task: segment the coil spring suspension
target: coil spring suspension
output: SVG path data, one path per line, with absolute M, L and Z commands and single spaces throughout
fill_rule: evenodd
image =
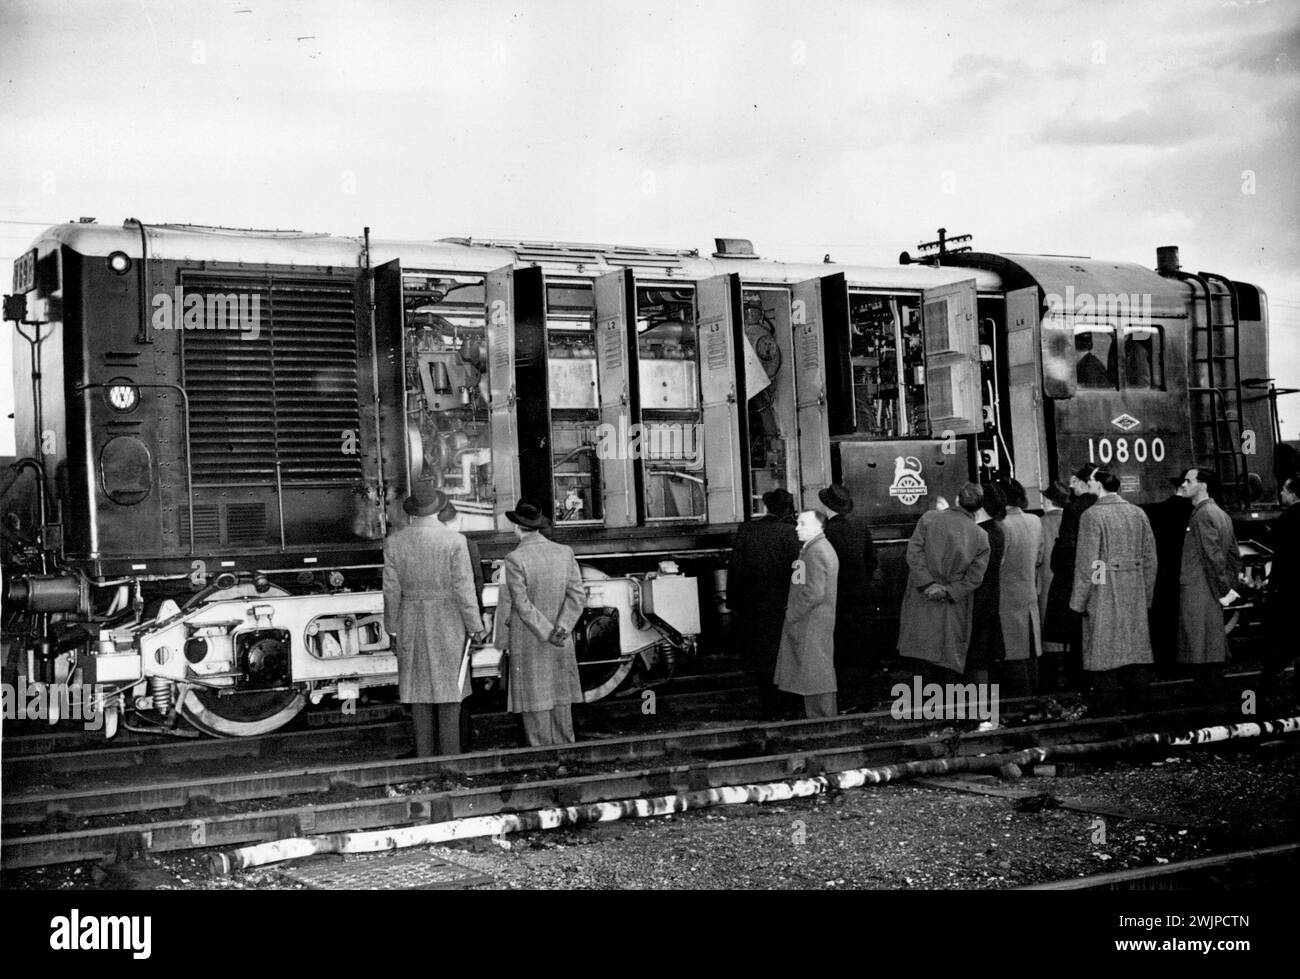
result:
M 165 677 L 151 676 L 148 685 L 151 698 L 154 709 L 163 714 L 169 713 L 172 707 L 173 693 L 171 681 Z
M 657 651 L 664 668 L 669 676 L 674 673 L 678 651 L 677 647 L 671 642 L 667 640 L 660 640 L 657 645 L 658 647 Z

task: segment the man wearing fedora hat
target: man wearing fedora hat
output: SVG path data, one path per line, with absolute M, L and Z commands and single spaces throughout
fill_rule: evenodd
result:
M 819 492 L 818 498 L 831 514 L 825 525 L 824 533 L 839 560 L 834 647 L 834 664 L 842 689 L 850 677 L 859 683 L 865 683 L 878 665 L 878 658 L 868 644 L 870 588 L 877 564 L 872 537 L 863 515 L 854 511 L 854 501 L 848 490 L 841 484 L 833 484 Z
M 450 504 L 446 494 L 427 483 L 416 484 L 402 506 L 411 519 L 408 526 L 392 534 L 385 543 L 383 577 L 385 621 L 394 643 L 398 666 L 400 700 L 410 706 L 415 734 L 417 756 L 460 753 L 460 703 L 469 692 L 468 673 L 464 685 L 460 680 L 467 636 L 482 638 L 483 628 L 466 539 L 439 520 L 438 515 Z
M 733 613 L 733 635 L 746 671 L 759 690 L 761 712 L 765 720 L 776 720 L 783 712 L 783 696 L 775 686 L 774 675 L 789 591 L 789 578 L 793 563 L 799 556 L 800 544 L 793 522 L 795 500 L 787 490 L 779 488 L 762 494 L 766 514 L 740 525 L 732 538 L 727 583 L 728 604 Z
M 572 634 L 586 602 L 581 573 L 572 549 L 543 537 L 542 532 L 551 522 L 534 501 L 524 498 L 506 516 L 513 525 L 519 544 L 504 560 L 504 583 L 496 614 L 497 647 L 509 653 L 507 710 L 521 715 L 527 744 L 538 746 L 575 742 L 570 705 L 583 700 Z

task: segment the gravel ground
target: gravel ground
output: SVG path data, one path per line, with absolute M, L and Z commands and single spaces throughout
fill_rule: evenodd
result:
M 901 783 L 771 806 L 733 806 L 666 817 L 471 842 L 460 848 L 428 848 L 426 852 L 488 875 L 500 889 L 775 889 L 1002 888 L 1186 859 L 1239 848 L 1293 840 L 1300 837 L 1300 743 L 1294 739 L 1238 749 L 1198 750 L 1163 759 L 1118 762 L 1079 774 L 974 784 L 1000 789 L 1013 788 L 1165 820 L 1158 823 L 1060 809 L 1038 796 L 1033 802 Z M 223 878 L 208 875 L 200 854 L 98 866 L 89 865 L 7 873 L 6 888 L 292 889 L 296 887 L 272 867 Z

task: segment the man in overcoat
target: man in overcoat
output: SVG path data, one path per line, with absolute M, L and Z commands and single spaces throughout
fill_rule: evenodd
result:
M 874 673 L 878 658 L 869 645 L 869 608 L 871 583 L 877 564 L 873 541 L 864 515 L 855 512 L 851 494 L 841 484 L 833 484 L 819 492 L 818 499 L 833 514 L 826 522 L 824 533 L 836 553 L 839 564 L 837 591 L 834 659 L 837 676 L 841 682 L 850 677 L 864 679 Z
M 977 526 L 987 534 L 989 545 L 989 558 L 983 578 L 972 596 L 971 617 L 971 636 L 966 659 L 965 674 L 967 679 L 979 683 L 988 683 L 990 671 L 1004 660 L 1003 639 L 1000 618 L 1000 595 L 1001 571 L 1005 547 L 1003 524 L 1006 514 L 1006 496 L 997 484 L 982 486 L 983 498 L 981 509 L 975 515 Z
M 572 633 L 586 603 L 581 574 L 572 548 L 546 539 L 540 532 L 550 521 L 535 502 L 521 498 L 515 509 L 506 513 L 520 542 L 504 561 L 504 582 L 496 613 L 497 646 L 509 655 L 507 710 L 521 715 L 526 743 L 534 747 L 575 742 L 571 706 L 583 700 Z
M 1278 500 L 1285 509 L 1273 526 L 1272 544 L 1273 556 L 1267 584 L 1265 608 L 1270 640 L 1263 671 L 1264 688 L 1271 692 L 1279 686 L 1280 677 L 1287 665 L 1297 657 L 1296 616 L 1300 603 L 1300 476 L 1291 476 L 1283 481 Z M 1300 694 L 1300 665 L 1293 675 L 1293 689 Z
M 1006 516 L 1003 521 L 1004 545 L 1000 586 L 1000 618 L 1005 659 L 998 672 L 1002 696 L 1030 696 L 1036 693 L 1040 630 L 1038 580 L 1044 556 L 1044 540 L 1040 518 L 1026 511 L 1027 495 L 1022 485 L 1012 478 L 1002 486 L 1007 498 Z
M 1042 653 L 1039 670 L 1039 692 L 1052 694 L 1062 688 L 1062 676 L 1064 643 L 1048 638 L 1047 621 L 1047 611 L 1049 596 L 1054 580 L 1052 565 L 1052 557 L 1061 529 L 1065 506 L 1069 499 L 1069 489 L 1057 480 L 1042 490 L 1043 512 L 1041 519 L 1044 559 L 1041 566 L 1038 587 L 1038 598 L 1042 643 Z
M 1152 659 L 1147 613 L 1154 596 L 1158 565 L 1156 545 L 1149 521 L 1141 509 L 1119 497 L 1120 478 L 1104 467 L 1094 473 L 1087 488 L 1098 500 L 1081 516 L 1069 607 L 1083 616 L 1082 667 L 1093 691 L 1107 707 L 1125 693 L 1136 693 L 1146 679 Z
M 481 606 L 484 584 L 481 557 L 475 541 L 464 533 L 460 516 L 453 502 L 449 501 L 438 514 L 438 518 L 441 523 L 464 538 L 467 548 L 474 579 L 476 598 Z M 461 703 L 460 718 L 460 748 L 462 752 L 474 751 L 473 740 L 471 701 L 467 699 Z
M 398 664 L 399 699 L 410 706 L 418 756 L 460 753 L 460 703 L 469 694 L 469 674 L 461 684 L 461 666 L 467 647 L 467 637 L 482 639 L 483 627 L 466 540 L 437 519 L 449 502 L 445 494 L 427 483 L 417 484 L 402 506 L 410 518 L 409 526 L 390 535 L 384 546 L 383 585 L 385 624 L 391 635 Z
M 759 689 L 763 719 L 775 719 L 782 714 L 782 697 L 773 682 L 781 633 L 784 623 L 792 566 L 801 548 L 793 520 L 794 500 L 785 489 L 776 489 L 762 495 L 767 514 L 739 526 L 732 540 L 727 586 L 728 604 L 732 611 L 733 631 L 746 671 Z
M 981 508 L 982 492 L 979 486 L 969 482 L 958 492 L 958 506 L 928 511 L 920 518 L 907 547 L 909 573 L 900 615 L 899 655 L 915 661 L 918 672 L 929 682 L 945 683 L 957 680 L 964 671 L 971 632 L 972 595 L 984 577 L 991 552 L 987 534 L 975 524 L 974 515 Z
M 1096 496 L 1088 490 L 1089 483 L 1099 466 L 1089 464 L 1081 467 L 1070 476 L 1068 484 L 1071 495 L 1066 503 L 1056 543 L 1049 557 L 1052 574 L 1043 626 L 1043 637 L 1046 642 L 1062 644 L 1066 688 L 1077 689 L 1083 682 L 1081 659 L 1082 636 L 1080 617 L 1069 607 L 1075 566 L 1077 538 L 1082 514 L 1096 502 Z
M 1187 471 L 1177 492 L 1192 502 L 1193 506 L 1181 553 L 1178 663 L 1197 668 L 1226 661 L 1227 651 L 1225 621 L 1221 602 L 1237 584 L 1240 567 L 1240 553 L 1231 520 L 1211 497 L 1210 490 L 1217 487 L 1217 475 L 1210 469 L 1192 468 Z
M 1179 620 L 1180 576 L 1182 550 L 1193 506 L 1190 500 L 1177 491 L 1182 485 L 1182 478 L 1173 478 L 1171 482 L 1176 491 L 1165 500 L 1145 508 L 1156 542 L 1159 566 L 1155 596 L 1149 614 L 1153 655 L 1156 672 L 1161 675 L 1171 675 L 1177 672 L 1178 630 L 1172 625 Z
M 836 695 L 837 689 L 833 655 L 839 563 L 834 550 L 824 535 L 825 516 L 819 512 L 810 510 L 799 515 L 795 530 L 803 545 L 789 577 L 789 592 L 774 681 L 779 689 L 803 697 L 806 717 L 835 717 L 837 713 Z

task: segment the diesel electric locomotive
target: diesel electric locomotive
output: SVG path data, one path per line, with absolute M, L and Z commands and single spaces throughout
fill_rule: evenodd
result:
M 513 546 L 504 514 L 521 495 L 537 499 L 583 564 L 588 606 L 575 634 L 587 700 L 669 675 L 680 657 L 718 644 L 725 606 L 726 544 L 737 523 L 762 513 L 764 492 L 783 486 L 806 508 L 831 481 L 844 483 L 871 520 L 886 574 L 873 599 L 880 622 L 896 614 L 903 575 L 901 550 L 920 513 L 969 479 L 1004 472 L 1021 480 L 1037 507 L 1041 487 L 1088 460 L 1117 469 L 1127 499 L 1148 504 L 1169 495 L 1167 478 L 1198 461 L 1221 472 L 1240 520 L 1262 522 L 1275 495 L 1276 395 L 1268 378 L 1266 297 L 1258 288 L 1217 275 L 1183 273 L 1174 250 L 1162 250 L 1157 269 L 1088 259 L 965 252 L 880 268 L 764 261 L 744 239 L 718 239 L 716 252 L 515 241 L 388 242 L 300 233 L 130 222 L 118 229 L 85 222 L 50 228 L 18 262 L 4 314 L 13 326 L 17 454 L 3 502 L 5 631 L 11 668 L 32 681 L 76 687 L 99 699 L 109 719 L 168 730 L 181 717 L 205 732 L 236 737 L 271 731 L 325 696 L 349 700 L 396 679 L 377 583 L 384 537 L 413 481 L 428 480 L 448 494 L 486 563 Z M 472 676 L 489 685 L 499 676 L 499 653 L 490 641 L 471 651 Z M 499 585 L 488 583 L 482 601 L 490 615 Z

